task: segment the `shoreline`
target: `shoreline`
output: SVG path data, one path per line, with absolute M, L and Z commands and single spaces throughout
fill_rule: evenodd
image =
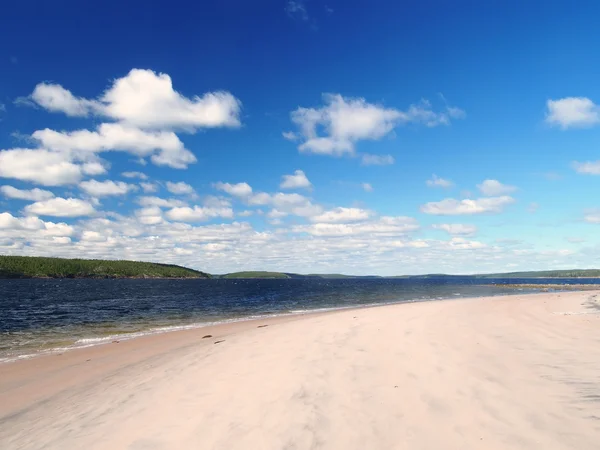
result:
M 450 301 L 412 302 L 245 321 L 148 336 L 0 365 L 0 447 L 68 449 L 155 448 L 245 449 L 250 448 L 374 448 L 423 449 L 435 448 L 494 449 L 594 449 L 600 437 L 600 402 L 593 400 L 600 388 L 600 313 L 600 290 L 461 298 Z
M 178 332 L 198 330 L 243 322 L 261 321 L 273 319 L 335 312 L 339 311 L 387 306 L 409 303 L 447 301 L 474 298 L 484 298 L 480 296 L 453 296 L 448 297 L 418 298 L 360 305 L 339 306 L 301 310 L 261 315 L 254 315 L 222 319 L 211 322 L 205 322 L 183 323 L 142 329 L 129 333 L 118 333 L 101 336 L 92 335 L 85 337 L 80 337 L 68 346 L 54 346 L 16 355 L 5 356 L 0 354 L 0 366 L 22 361 L 80 350 L 138 339 L 146 337 Z M 523 286 L 514 285 L 507 286 L 517 289 L 523 288 L 537 290 L 541 292 L 524 293 L 526 295 L 544 292 L 542 287 L 534 285 Z M 484 296 L 492 298 L 510 295 L 524 295 L 516 292 L 512 294 L 502 293 Z M 495 287 L 503 288 L 505 285 L 488 285 Z M 600 290 L 600 286 L 594 288 Z

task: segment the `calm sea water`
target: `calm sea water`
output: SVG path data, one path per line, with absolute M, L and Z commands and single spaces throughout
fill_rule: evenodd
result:
M 481 285 L 482 280 L 462 279 L 436 279 L 418 280 L 396 279 L 341 279 L 333 280 L 311 279 L 261 280 L 136 280 L 132 279 L 100 280 L 79 279 L 49 280 L 0 280 L 0 363 L 45 352 L 62 351 L 67 348 L 88 346 L 141 335 L 202 326 L 222 322 L 311 311 L 401 302 L 524 293 L 535 289 L 516 290 L 512 288 L 493 287 L 489 284 L 501 282 L 545 283 L 549 280 L 484 280 L 489 285 Z M 598 283 L 599 280 L 554 280 L 553 283 Z

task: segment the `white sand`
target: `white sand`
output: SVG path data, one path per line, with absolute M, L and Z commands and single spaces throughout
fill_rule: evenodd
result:
M 209 329 L 172 333 L 0 365 L 0 449 L 7 449 L 320 449 L 600 449 L 600 310 L 591 306 L 600 296 L 598 292 L 570 292 L 398 305 L 216 327 Z M 209 332 L 214 338 L 200 339 Z

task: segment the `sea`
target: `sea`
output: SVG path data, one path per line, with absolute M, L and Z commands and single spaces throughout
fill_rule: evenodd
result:
M 520 294 L 541 291 L 537 287 L 517 288 L 500 285 L 505 284 L 556 284 L 557 291 L 569 284 L 600 284 L 599 279 L 485 279 L 440 277 L 421 279 L 363 278 L 331 279 L 306 278 L 302 279 L 63 279 L 0 279 L 0 363 L 78 348 L 104 344 L 116 339 L 123 340 L 145 335 L 200 327 L 222 323 L 285 315 L 399 303 L 439 300 L 446 301 L 458 298 Z

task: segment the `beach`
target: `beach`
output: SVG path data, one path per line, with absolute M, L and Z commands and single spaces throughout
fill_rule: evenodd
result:
M 587 291 L 520 295 L 410 303 L 240 322 L 149 336 L 34 358 L 0 365 L 0 449 L 366 449 L 597 449 L 600 438 L 600 291 Z

